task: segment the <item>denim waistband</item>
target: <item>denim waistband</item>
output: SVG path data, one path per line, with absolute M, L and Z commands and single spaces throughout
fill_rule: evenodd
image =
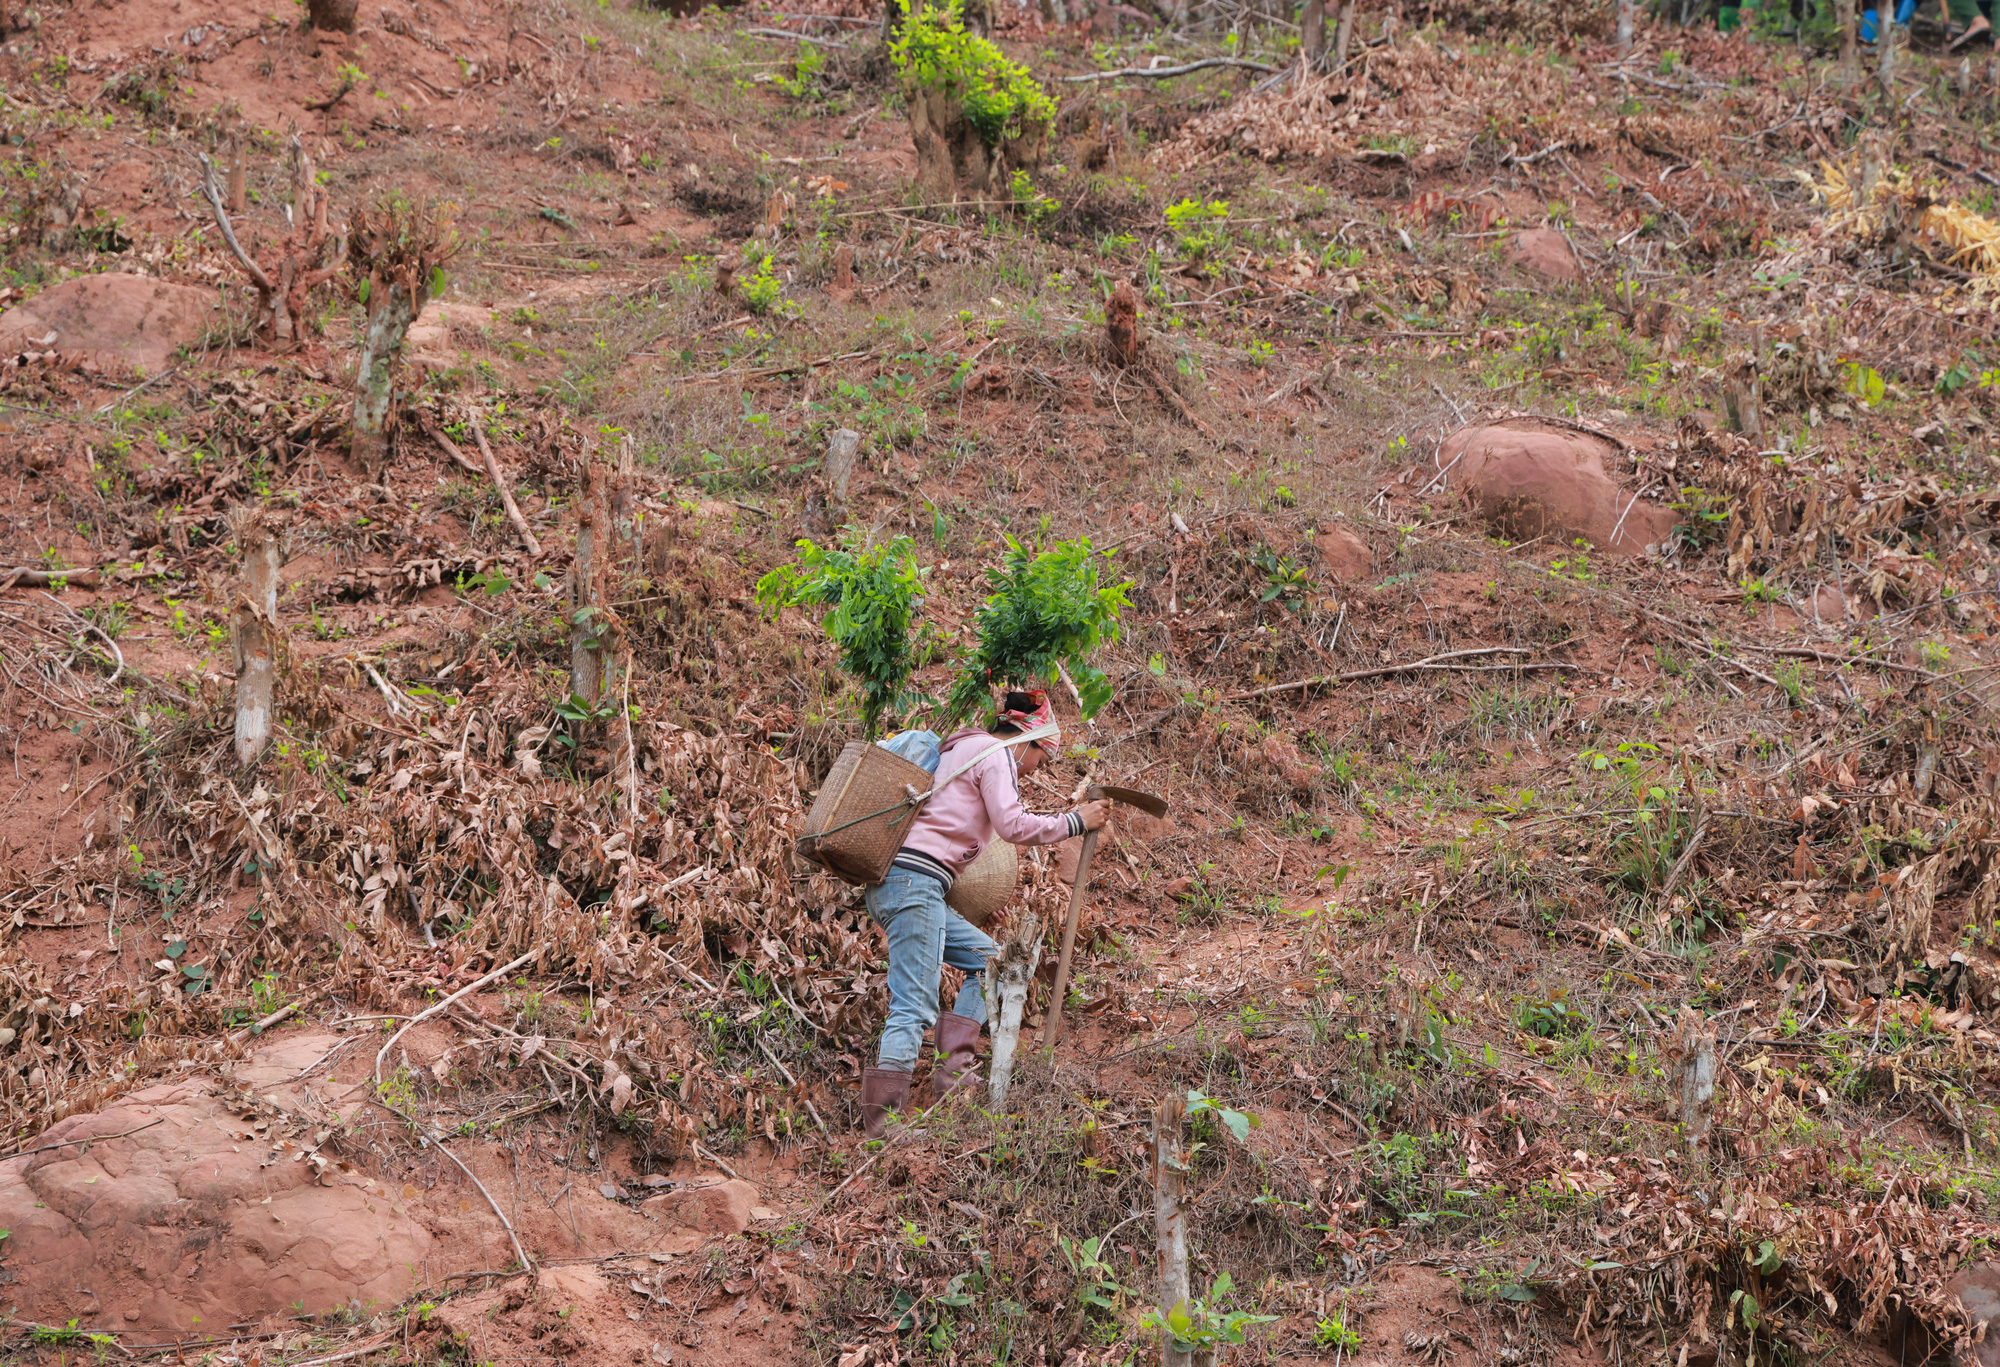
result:
M 943 862 L 925 852 L 905 846 L 892 860 L 892 868 L 928 877 L 936 881 L 948 892 L 954 883 L 954 874 Z

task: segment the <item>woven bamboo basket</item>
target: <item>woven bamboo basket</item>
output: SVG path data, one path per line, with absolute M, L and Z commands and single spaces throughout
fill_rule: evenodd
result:
M 882 881 L 910 829 L 917 806 L 909 798 L 929 792 L 934 776 L 881 746 L 863 741 L 851 741 L 844 746 L 806 817 L 796 849 L 799 856 L 848 882 L 866 886 Z
M 945 898 L 946 905 L 975 926 L 984 927 L 1013 898 L 1018 882 L 1018 859 L 1015 846 L 996 837 L 987 844 L 980 854 L 954 881 Z

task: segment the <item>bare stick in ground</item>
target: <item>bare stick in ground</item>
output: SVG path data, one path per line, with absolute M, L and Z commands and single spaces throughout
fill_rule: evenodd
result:
M 1682 1027 L 1683 1064 L 1681 1106 L 1681 1120 L 1684 1138 L 1691 1151 L 1705 1147 L 1711 1119 L 1711 1102 L 1714 1095 L 1717 1039 L 1713 1025 L 1703 1022 L 1691 1022 L 1684 1019 Z
M 1156 1113 L 1154 1129 L 1153 1180 L 1157 1269 L 1160 1283 L 1160 1310 L 1163 1319 L 1186 1305 L 1190 1298 L 1188 1265 L 1189 1253 L 1184 1204 L 1186 1170 L 1179 1153 L 1185 1114 L 1185 1097 L 1176 1089 L 1162 1101 Z M 1173 1337 L 1170 1330 L 1162 1330 L 1162 1367 L 1196 1367 L 1196 1352 Z
M 234 747 L 239 764 L 247 765 L 257 760 L 269 742 L 274 709 L 277 640 L 276 603 L 279 572 L 279 547 L 275 531 L 260 519 L 249 530 L 245 563 L 245 585 L 231 619 L 237 678 L 234 725 Z
M 1039 919 L 1030 912 L 999 952 L 988 960 L 986 972 L 986 997 L 990 1006 L 996 1004 L 990 1077 L 990 1108 L 996 1112 L 1002 1110 L 1011 1081 L 1027 997 L 1040 958 Z
M 610 512 L 613 542 L 612 561 L 627 559 L 630 573 L 637 573 L 642 559 L 642 545 L 638 522 L 636 472 L 632 437 L 627 433 L 621 435 L 617 479 L 611 494 Z
M 602 467 L 593 460 L 587 468 L 570 577 L 571 641 L 571 690 L 574 697 L 594 706 L 616 688 L 614 656 L 607 643 L 611 628 L 604 595 L 604 560 L 608 551 L 604 513 L 606 500 Z
M 1307 0 L 1301 20 L 1301 74 L 1318 70 L 1322 64 L 1327 45 L 1327 33 L 1325 0 Z

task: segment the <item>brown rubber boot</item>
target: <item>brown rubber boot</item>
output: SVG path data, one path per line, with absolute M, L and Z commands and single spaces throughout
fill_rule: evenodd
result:
M 979 1061 L 977 1050 L 982 1023 L 952 1012 L 945 1012 L 938 1017 L 935 1030 L 937 1048 L 942 1056 L 933 1069 L 934 1094 L 940 1099 L 956 1094 L 969 1097 L 976 1093 L 979 1077 L 976 1068 Z
M 911 1088 L 912 1073 L 871 1067 L 863 1072 L 862 1114 L 864 1133 L 869 1140 L 883 1138 L 887 1114 L 905 1109 Z

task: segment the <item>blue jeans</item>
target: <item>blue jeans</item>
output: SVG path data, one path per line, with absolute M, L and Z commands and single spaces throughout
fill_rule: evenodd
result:
M 877 1067 L 897 1071 L 912 1071 L 921 1052 L 924 1035 L 937 1019 L 943 963 L 963 970 L 968 974 L 952 1009 L 958 1014 L 983 1023 L 988 1018 L 981 981 L 987 958 L 996 948 L 995 942 L 944 904 L 944 889 L 936 879 L 893 867 L 883 882 L 868 888 L 864 899 L 871 917 L 884 929 L 888 941 L 890 1006 L 877 1057 Z

